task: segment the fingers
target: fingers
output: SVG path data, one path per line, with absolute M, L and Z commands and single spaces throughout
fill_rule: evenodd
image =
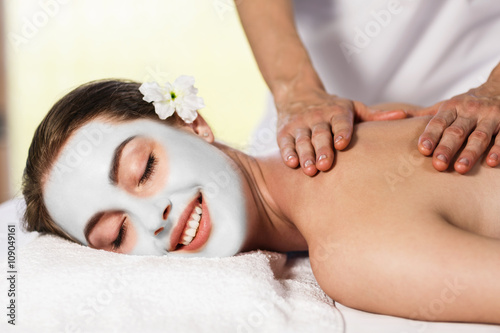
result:
M 491 147 L 487 157 L 486 160 L 487 165 L 494 167 L 498 166 L 500 163 L 500 135 L 497 135 L 495 139 L 494 145 Z
M 327 94 L 325 99 L 321 99 L 315 107 L 309 107 L 303 110 L 288 113 L 284 112 L 278 120 L 278 142 L 283 160 L 288 167 L 295 168 L 300 165 L 304 173 L 310 176 L 315 175 L 318 171 L 327 171 L 332 167 L 334 160 L 334 149 L 343 150 L 350 144 L 354 125 L 354 118 L 361 120 L 388 120 L 405 118 L 408 114 L 403 110 L 382 111 L 369 108 L 361 102 L 334 97 Z
M 320 123 L 320 124 L 313 126 L 312 136 L 311 140 L 316 154 L 316 168 L 321 171 L 326 171 L 331 168 L 334 158 L 332 132 L 330 125 L 326 123 Z
M 444 130 L 443 135 L 433 154 L 433 166 L 439 171 L 443 171 L 447 169 L 450 162 L 460 148 L 471 131 L 474 125 L 470 119 L 464 118 L 457 118 L 449 127 Z
M 429 122 L 425 129 L 423 133 L 419 138 L 418 143 L 418 148 L 421 153 L 427 156 L 431 154 L 434 150 L 435 145 L 440 139 L 444 132 L 453 122 L 456 118 L 456 113 L 451 110 L 440 110 Z
M 500 128 L 500 104 L 496 95 L 478 94 L 478 88 L 454 97 L 450 100 L 438 103 L 429 109 L 439 106 L 439 111 L 431 120 L 419 139 L 418 146 L 419 151 L 425 155 L 433 154 L 433 166 L 439 171 L 445 171 L 467 138 L 467 142 L 454 164 L 454 169 L 459 173 L 464 174 L 471 170 L 487 149 L 491 142 L 493 137 L 497 136 L 485 159 L 487 165 L 494 167 L 500 165 L 500 140 L 497 135 Z
M 494 123 L 491 121 L 487 119 L 480 121 L 476 128 L 469 136 L 466 147 L 463 150 L 455 163 L 454 167 L 457 172 L 464 174 L 470 170 L 487 148 L 491 140 L 495 127 Z M 491 156 L 491 149 L 490 154 L 487 159 Z M 498 150 L 498 146 L 494 149 Z M 497 161 L 499 156 L 497 153 Z M 494 161 L 494 155 L 492 159 Z
M 334 157 L 332 133 L 329 123 L 322 122 L 314 126 L 312 132 L 309 129 L 303 128 L 295 130 L 295 137 L 289 134 L 282 137 L 279 142 L 282 158 L 287 166 L 294 168 L 300 165 L 306 175 L 312 176 L 316 174 L 318 170 L 322 171 L 326 171 L 330 169 L 333 163 Z
M 311 176 L 316 175 L 317 171 L 315 164 L 315 153 L 314 148 L 311 141 L 311 133 L 309 129 L 305 129 L 301 128 L 296 130 L 295 141 L 295 148 L 298 154 L 299 159 L 301 167 L 303 171 L 306 175 Z
M 346 148 L 350 142 L 352 136 L 353 128 L 353 120 L 354 122 L 353 111 L 350 112 L 346 111 L 338 114 L 332 117 L 331 124 L 331 130 L 334 135 L 334 148 L 338 150 L 342 150 Z
M 279 133 L 278 139 L 278 143 L 283 161 L 287 166 L 291 168 L 296 168 L 299 164 L 299 160 L 295 148 L 295 139 L 292 135 L 288 134 L 280 135 Z

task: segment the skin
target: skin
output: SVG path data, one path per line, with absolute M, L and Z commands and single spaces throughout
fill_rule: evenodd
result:
M 500 164 L 500 138 L 494 138 L 500 130 L 500 64 L 495 67 L 486 83 L 463 94 L 458 95 L 448 100 L 442 101 L 418 113 L 437 114 L 430 120 L 418 142 L 418 150 L 426 156 L 433 155 L 433 166 L 440 171 L 446 170 L 464 142 L 468 142 L 465 149 L 461 152 L 453 165 L 455 170 L 461 174 L 464 174 L 471 170 L 484 152 L 488 151 L 486 161 L 487 165 L 494 167 Z M 487 151 L 490 142 L 494 143 Z
M 397 121 L 364 123 L 357 125 L 354 140 L 357 148 L 337 153 L 335 168 L 311 178 L 307 178 L 283 165 L 278 155 L 264 159 L 252 159 L 235 153 L 255 178 L 251 181 L 262 194 L 271 224 L 280 230 L 292 225 L 300 232 L 293 236 L 298 240 L 303 237 L 308 246 L 312 269 L 320 285 L 327 294 L 340 303 L 366 311 L 422 320 L 455 321 L 499 323 L 500 287 L 497 280 L 500 273 L 500 225 L 498 221 L 500 210 L 498 205 L 500 180 L 498 170 L 488 167 L 484 161 L 474 167 L 468 177 L 462 177 L 451 169 L 441 174 L 433 168 L 432 161 L 418 153 L 416 147 L 417 141 L 429 118 L 417 118 Z M 270 248 L 274 250 L 288 250 L 288 233 L 278 233 Z
M 282 252 L 308 250 L 313 272 L 322 289 L 331 297 L 340 303 L 366 311 L 423 320 L 479 322 L 500 324 L 498 313 L 500 306 L 500 226 L 498 222 L 500 193 L 500 174 L 483 161 L 475 166 L 465 178 L 450 169 L 442 174 L 435 170 L 431 160 L 420 154 L 416 148 L 417 140 L 430 118 L 414 118 L 388 122 L 359 123 L 352 139 L 356 144 L 356 149 L 348 149 L 337 153 L 335 167 L 314 177 L 303 177 L 302 173 L 284 165 L 279 154 L 256 158 L 218 143 L 212 143 L 233 160 L 244 188 L 247 208 L 252 215 L 249 219 L 249 229 L 241 250 L 263 249 Z M 198 126 L 195 131 L 190 124 L 186 129 L 210 142 L 202 133 L 209 131 L 208 125 Z M 397 105 L 380 105 L 380 109 L 404 108 L 415 111 L 413 106 Z
M 360 101 L 354 101 L 327 93 L 295 28 L 292 4 L 290 0 L 255 0 L 251 1 L 235 1 L 241 22 L 261 72 L 274 98 L 278 114 L 277 139 L 283 162 L 290 168 L 300 167 L 306 175 L 313 176 L 319 171 L 327 171 L 334 165 L 334 149 L 343 150 L 348 146 L 352 139 L 355 119 L 363 121 L 395 119 L 405 118 L 407 114 L 401 110 L 392 110 L 388 114 L 374 108 L 369 108 Z M 486 83 L 465 93 L 440 102 L 426 109 L 412 111 L 409 115 L 435 115 L 422 132 L 418 142 L 418 149 L 425 156 L 433 155 L 433 165 L 438 172 L 446 170 L 465 140 L 469 143 L 454 165 L 455 170 L 462 174 L 469 172 L 484 152 L 500 128 L 500 64 L 492 72 Z M 500 163 L 500 138 L 488 151 L 488 165 L 494 167 Z
M 158 255 L 212 257 L 230 256 L 237 253 L 245 236 L 247 221 L 252 221 L 252 214 L 245 207 L 247 187 L 239 181 L 239 175 L 232 166 L 232 161 L 214 147 L 181 129 L 163 125 L 161 121 L 148 120 L 129 122 L 120 122 L 97 118 L 74 131 L 64 145 L 44 182 L 44 202 L 51 217 L 60 227 L 84 245 L 109 251 L 139 255 Z M 200 224 L 190 226 L 201 235 L 195 242 L 181 246 L 185 225 L 191 220 Z M 202 121 L 202 117 L 192 126 L 190 130 Z M 199 212 L 194 212 L 195 206 L 199 206 Z

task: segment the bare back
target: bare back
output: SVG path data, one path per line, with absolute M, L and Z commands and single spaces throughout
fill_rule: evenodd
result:
M 336 153 L 336 162 L 330 171 L 308 178 L 293 172 L 282 178 L 281 189 L 286 188 L 288 183 L 293 183 L 293 199 L 287 195 L 286 200 L 300 202 L 300 210 L 295 204 L 287 210 L 288 218 L 307 234 L 307 227 L 312 225 L 312 220 L 328 219 L 328 224 L 346 221 L 353 223 L 369 219 L 412 218 L 434 214 L 463 229 L 494 237 L 500 237 L 500 169 L 487 166 L 484 162 L 479 163 L 466 175 L 461 175 L 452 170 L 440 173 L 433 168 L 431 158 L 421 155 L 417 149 L 417 141 L 428 121 L 428 116 L 394 121 L 374 122 L 362 123 L 356 126 L 355 133 L 349 149 Z
M 330 171 L 321 173 L 312 178 L 305 177 L 300 170 L 288 170 L 278 158 L 268 163 L 269 189 L 286 218 L 295 225 L 307 242 L 313 271 L 322 288 L 334 299 L 346 305 L 368 311 L 424 320 L 491 322 L 498 322 L 500 294 L 500 286 L 497 282 L 500 275 L 500 190 L 500 170 L 479 163 L 465 176 L 452 171 L 438 172 L 433 168 L 431 158 L 421 155 L 417 149 L 417 140 L 430 118 L 413 118 L 397 121 L 364 123 L 357 125 L 350 149 L 336 153 L 336 163 Z

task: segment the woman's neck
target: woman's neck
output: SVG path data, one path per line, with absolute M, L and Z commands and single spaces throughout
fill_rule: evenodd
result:
M 247 240 L 242 248 L 242 252 L 258 249 L 282 252 L 293 251 L 303 251 L 307 250 L 307 243 L 293 223 L 288 219 L 284 213 L 287 207 L 282 207 L 281 200 L 275 200 L 268 187 L 276 186 L 273 182 L 274 178 L 265 171 L 269 169 L 268 163 L 273 163 L 273 159 L 259 159 L 249 156 L 242 152 L 216 142 L 215 146 L 225 153 L 235 164 L 242 178 L 243 189 L 247 202 L 248 219 L 249 223 L 248 234 Z M 281 193 L 286 194 L 286 188 Z

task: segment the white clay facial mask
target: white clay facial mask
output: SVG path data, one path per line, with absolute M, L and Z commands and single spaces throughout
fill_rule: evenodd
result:
M 225 154 L 196 136 L 151 120 L 139 120 L 115 124 L 96 120 L 75 131 L 63 148 L 50 172 L 44 187 L 44 198 L 49 214 L 60 227 L 82 243 L 91 247 L 124 253 L 150 255 L 203 256 L 208 257 L 235 255 L 241 248 L 247 232 L 247 214 L 240 176 L 234 169 L 232 162 Z

